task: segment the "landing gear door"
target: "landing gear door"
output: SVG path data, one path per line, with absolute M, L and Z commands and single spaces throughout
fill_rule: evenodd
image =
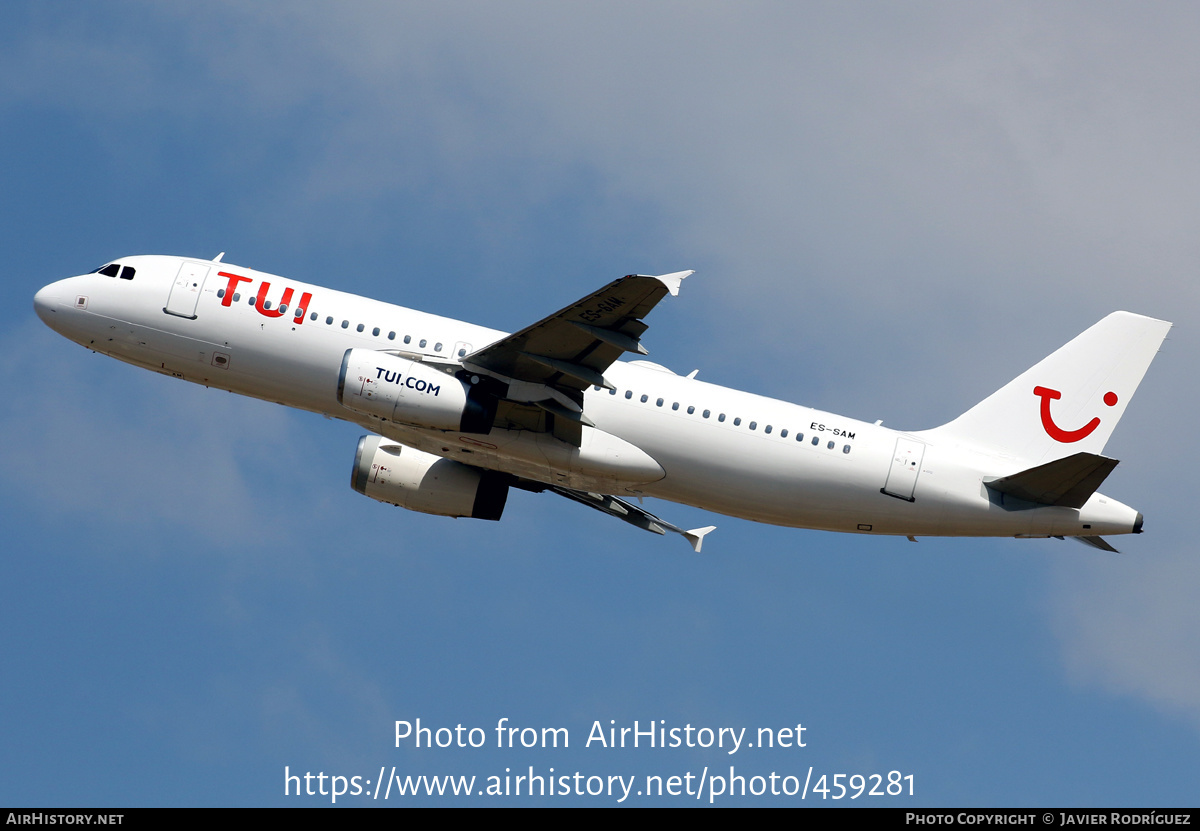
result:
M 171 290 L 164 312 L 189 319 L 195 319 L 198 300 L 211 267 L 207 264 L 195 262 L 183 262 Z
M 915 501 L 914 495 L 915 487 L 920 471 L 925 447 L 923 443 L 910 438 L 898 437 L 897 442 L 886 482 L 881 492 L 910 502 Z

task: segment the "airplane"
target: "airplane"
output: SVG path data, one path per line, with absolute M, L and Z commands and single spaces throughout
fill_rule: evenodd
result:
M 555 493 L 651 532 L 681 534 L 697 553 L 714 526 L 683 530 L 641 506 L 645 495 L 722 514 L 782 526 L 877 535 L 1067 538 L 1115 553 L 1103 536 L 1143 532 L 1143 514 L 1097 491 L 1119 462 L 1101 453 L 1172 324 L 1121 310 L 1111 314 L 957 418 L 932 430 L 902 431 L 704 382 L 644 359 L 645 316 L 667 295 L 677 295 L 688 272 L 623 277 L 524 329 L 511 334 L 225 263 L 218 257 L 131 256 L 47 285 L 34 296 L 35 312 L 49 327 L 86 348 L 162 374 L 351 422 L 369 432 L 358 441 L 352 469 L 352 488 L 372 499 L 429 514 L 499 520 L 511 488 Z

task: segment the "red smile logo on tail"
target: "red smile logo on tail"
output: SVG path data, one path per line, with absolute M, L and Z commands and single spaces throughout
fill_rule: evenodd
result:
M 1061 392 L 1041 386 L 1036 386 L 1033 391 L 1035 395 L 1041 398 L 1040 412 L 1042 424 L 1048 435 L 1057 441 L 1064 443 L 1070 443 L 1079 441 L 1087 437 L 1098 427 L 1101 421 L 1099 417 L 1094 418 L 1081 428 L 1072 431 L 1064 430 L 1054 423 L 1050 410 L 1050 401 L 1063 397 Z M 1113 407 L 1118 401 L 1118 396 L 1110 390 L 1104 396 L 1103 400 L 1106 406 Z

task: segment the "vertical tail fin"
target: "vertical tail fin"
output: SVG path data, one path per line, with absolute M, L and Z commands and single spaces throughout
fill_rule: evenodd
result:
M 954 420 L 933 431 L 941 436 L 999 450 L 1037 464 L 1081 452 L 1100 454 L 1172 325 L 1167 322 L 1122 311 L 1114 312 Z

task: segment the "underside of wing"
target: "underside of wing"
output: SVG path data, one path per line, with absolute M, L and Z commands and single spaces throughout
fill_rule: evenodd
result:
M 644 530 L 661 535 L 669 531 L 683 536 L 698 554 L 701 550 L 703 538 L 716 528 L 713 526 L 685 530 L 628 501 L 611 495 L 589 492 L 524 480 L 516 482 L 517 487 L 534 492 L 549 491 L 614 517 Z

